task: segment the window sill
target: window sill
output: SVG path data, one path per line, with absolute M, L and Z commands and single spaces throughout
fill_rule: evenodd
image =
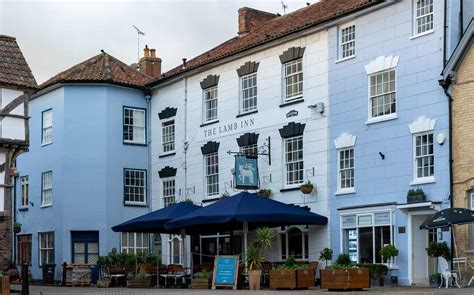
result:
M 252 111 L 243 113 L 239 113 L 241 114 L 236 115 L 236 119 L 237 118 L 245 116 L 254 114 L 258 113 L 258 110 L 254 110 Z
M 434 177 L 427 177 L 423 178 L 417 179 L 411 182 L 410 183 L 411 186 L 418 185 L 434 183 L 436 182 Z
M 202 201 L 202 203 L 206 203 L 213 202 L 220 200 L 220 197 L 218 196 L 208 196 L 210 197 L 205 197 Z
M 124 206 L 137 207 L 147 207 L 149 206 L 145 203 L 138 203 L 126 202 L 125 201 Z
M 27 207 L 21 207 L 17 210 L 20 211 L 28 211 L 29 208 Z
M 163 158 L 176 155 L 176 152 L 172 152 L 170 153 L 162 154 L 157 157 L 159 158 Z
M 292 100 L 288 102 L 285 102 L 279 105 L 280 108 L 295 104 L 301 103 L 305 101 L 304 100 L 301 96 L 301 98 L 299 98 Z
M 47 204 L 49 205 L 41 205 L 40 207 L 41 209 L 46 208 L 52 207 L 52 204 Z
M 142 146 L 147 146 L 147 144 L 145 143 L 139 143 L 129 142 L 123 141 L 123 144 L 126 145 Z
M 412 40 L 415 39 L 416 39 L 420 37 L 434 33 L 434 29 L 430 30 L 416 35 L 414 35 L 408 39 Z
M 350 56 L 336 60 L 335 63 L 335 64 L 343 62 L 348 60 L 353 59 L 357 56 L 355 55 L 351 56 Z
M 356 193 L 356 192 L 354 188 L 349 188 L 347 189 L 341 189 L 336 191 L 335 194 L 336 195 L 354 194 Z
M 202 127 L 216 123 L 220 122 L 218 121 L 220 120 L 212 120 L 214 121 L 210 121 L 202 124 L 199 126 Z
M 54 142 L 50 142 L 48 143 L 43 143 L 42 142 L 41 147 L 44 147 L 52 144 Z
M 367 125 L 382 122 L 391 120 L 398 119 L 398 117 L 396 113 L 392 114 L 391 114 L 368 119 L 365 123 Z
M 300 186 L 302 185 L 298 185 L 297 187 L 291 187 L 280 189 L 280 192 L 282 192 L 295 191 L 300 190 Z

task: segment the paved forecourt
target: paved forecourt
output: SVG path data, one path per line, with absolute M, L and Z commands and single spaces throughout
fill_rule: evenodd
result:
M 346 294 L 344 295 L 369 293 L 382 294 L 389 294 L 393 295 L 404 294 L 422 295 L 437 294 L 474 294 L 474 288 L 451 288 L 447 289 L 443 288 L 411 287 L 387 288 L 373 288 L 358 292 L 330 292 L 317 288 L 309 290 L 262 290 L 258 291 L 238 290 L 227 290 L 223 289 L 215 290 L 170 289 L 139 289 L 117 288 L 98 288 L 94 287 L 82 288 L 74 287 L 36 286 L 30 286 L 30 294 L 34 295 L 67 294 L 71 295 L 78 294 L 113 294 L 117 295 L 134 294 L 172 294 L 176 295 L 181 294 L 216 294 L 214 295 L 223 294 L 286 294 L 300 294 L 302 295 L 318 293 L 329 294 Z M 21 286 L 12 286 L 12 290 L 21 290 Z

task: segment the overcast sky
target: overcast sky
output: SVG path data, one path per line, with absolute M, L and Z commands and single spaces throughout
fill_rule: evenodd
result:
M 137 34 L 132 25 L 136 26 L 146 33 L 139 42 L 142 49 L 146 43 L 151 48 L 156 48 L 157 54 L 163 61 L 163 71 L 168 70 L 181 63 L 181 59 L 185 57 L 189 59 L 235 36 L 237 32 L 237 9 L 246 6 L 276 13 L 284 14 L 280 0 L 189 0 L 131 1 L 44 1 L 0 0 L 0 34 L 15 36 L 39 84 L 54 75 L 99 53 L 101 48 L 129 65 L 137 60 Z M 288 6 L 287 13 L 306 6 L 307 0 L 283 0 Z

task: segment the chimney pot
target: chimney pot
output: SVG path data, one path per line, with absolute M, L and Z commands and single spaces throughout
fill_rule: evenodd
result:
M 144 57 L 149 57 L 150 55 L 150 51 L 147 45 L 146 45 L 144 49 L 143 48 L 144 52 Z
M 253 30 L 259 26 L 272 19 L 277 17 L 277 15 L 272 13 L 254 9 L 247 7 L 243 7 L 238 10 L 238 32 L 239 36 L 248 33 Z
M 161 64 L 162 60 L 160 58 L 156 57 L 156 49 L 149 49 L 147 45 L 146 45 L 144 49 L 144 56 L 140 59 L 139 64 L 140 71 L 149 76 L 153 77 L 157 77 L 162 74 L 161 73 Z

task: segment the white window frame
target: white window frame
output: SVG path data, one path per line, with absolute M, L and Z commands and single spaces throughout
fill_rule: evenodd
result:
M 338 176 L 337 181 L 338 179 L 337 190 L 337 194 L 351 193 L 355 192 L 355 150 L 353 145 L 352 147 L 337 149 L 338 155 L 338 163 L 337 161 L 338 169 Z M 347 187 L 342 187 L 342 175 L 341 160 L 341 153 L 344 153 L 352 151 L 352 159 L 353 165 L 352 167 L 344 168 L 344 170 L 352 170 L 352 184 L 354 185 Z M 349 159 L 349 164 L 350 162 L 350 157 Z
M 175 138 L 175 133 L 176 127 L 174 118 L 172 119 L 161 120 L 162 132 L 162 138 L 161 151 L 163 155 L 174 153 L 176 148 L 175 143 L 176 145 Z
M 346 212 L 340 214 L 340 246 L 341 254 L 344 250 L 344 230 L 354 229 L 356 230 L 357 238 L 357 263 L 361 262 L 360 261 L 360 255 L 359 232 L 359 228 L 364 228 L 371 227 L 374 233 L 375 231 L 375 227 L 389 226 L 390 230 L 390 245 L 396 245 L 396 231 L 395 233 L 396 218 L 395 209 L 388 207 L 384 208 L 380 207 L 369 210 L 349 210 Z M 387 225 L 386 223 L 380 224 L 375 225 L 375 213 L 390 213 L 390 221 Z M 359 226 L 358 221 L 360 216 L 368 216 L 370 214 L 372 221 L 371 225 L 363 226 Z M 343 226 L 342 219 L 347 216 L 355 216 L 355 225 L 351 226 Z M 375 250 L 373 250 L 373 259 L 374 263 L 380 263 L 376 261 L 376 255 Z M 373 249 L 376 249 L 375 244 L 375 235 L 373 235 L 372 248 Z M 396 258 L 393 259 L 393 265 L 396 265 Z
M 52 206 L 53 202 L 53 173 L 51 170 L 42 173 L 41 182 L 41 192 L 42 190 L 41 197 L 41 207 L 47 207 Z
M 131 253 L 135 254 L 139 253 L 143 253 L 147 254 L 150 253 L 150 234 L 146 233 L 126 232 L 121 233 L 120 245 L 121 253 Z M 142 245 L 137 245 L 139 240 L 138 238 L 139 234 L 141 237 Z M 130 242 L 132 239 L 132 245 Z M 130 236 L 133 235 L 133 237 Z
M 21 189 L 21 208 L 28 208 L 29 204 L 29 176 L 27 175 L 25 176 L 20 177 Z
M 162 192 L 163 208 L 164 208 L 174 203 L 176 203 L 176 179 L 177 178 L 173 177 L 162 178 Z
M 182 238 L 177 235 L 169 235 L 168 243 L 169 251 L 169 256 L 168 263 L 171 264 L 182 264 L 182 257 L 181 253 L 182 249 Z M 173 259 L 175 255 L 173 246 L 173 242 L 177 240 L 178 242 L 179 248 L 178 259 L 179 259 L 178 263 L 174 262 Z
M 129 144 L 146 145 L 146 110 L 141 108 L 123 107 L 123 143 Z M 126 133 L 131 135 L 133 139 L 126 139 Z M 134 121 L 132 123 L 128 123 L 126 118 L 130 118 Z M 131 112 L 131 116 L 126 114 L 127 111 Z M 128 128 L 131 131 L 127 131 Z M 143 118 L 143 120 L 140 119 Z
M 255 72 L 250 74 L 240 77 L 239 82 L 240 86 L 239 105 L 239 114 L 243 114 L 256 111 L 258 107 L 258 86 L 257 73 Z M 253 101 L 252 107 L 245 108 L 245 101 Z M 253 85 L 244 88 L 244 81 L 252 81 Z M 253 95 L 246 96 L 247 93 L 252 93 L 253 91 Z
M 474 224 L 469 224 L 469 248 L 470 250 L 474 250 Z M 468 209 L 473 210 L 474 210 L 474 191 L 471 190 L 467 192 L 468 194 Z
M 373 123 L 397 118 L 397 72 L 396 68 L 392 68 L 373 73 L 368 75 L 368 122 Z M 385 95 L 391 95 L 393 94 L 395 98 L 395 111 L 387 114 L 373 116 L 372 110 L 373 106 L 372 101 L 375 98 L 382 97 L 383 100 Z M 372 88 L 371 79 L 374 76 L 376 80 L 379 75 L 381 75 L 382 81 L 381 87 L 383 92 L 376 94 L 372 94 L 371 89 Z M 391 79 L 390 81 L 390 74 L 393 70 L 394 74 L 394 87 L 393 91 L 389 90 L 390 91 L 383 91 L 384 82 L 383 78 L 386 73 L 389 79 L 388 82 L 390 86 Z M 376 88 L 378 84 L 377 83 L 373 86 Z M 390 110 L 392 107 L 390 102 L 390 104 Z
M 125 168 L 123 174 L 124 172 L 123 178 L 124 196 L 123 194 L 124 200 L 124 205 L 138 205 L 142 206 L 147 204 L 147 171 L 143 169 L 137 169 Z M 131 173 L 143 175 L 143 186 L 135 182 L 141 178 L 134 177 L 134 184 L 127 185 L 127 172 L 131 172 Z M 133 201 L 127 200 L 127 186 L 132 190 L 129 191 L 134 191 L 134 193 L 130 193 L 134 200 Z M 137 195 L 140 199 L 140 193 L 136 191 L 141 189 L 143 189 L 143 201 L 137 200 Z
M 348 23 L 341 26 L 340 25 L 339 32 L 339 57 L 338 61 L 341 61 L 353 58 L 356 56 L 356 27 L 354 23 Z M 347 52 L 352 50 L 354 52 L 353 53 L 349 55 L 344 55 L 346 51 Z M 344 46 L 352 44 L 353 45 L 348 47 L 350 48 L 346 50 L 344 50 Z M 350 37 L 348 36 L 353 36 L 352 39 L 348 39 L 344 40 L 345 36 Z M 346 32 L 344 31 L 351 29 L 352 27 L 352 32 L 345 34 Z
M 204 189 L 206 197 L 210 198 L 219 195 L 220 188 L 219 185 L 219 157 L 218 152 L 212 152 L 214 153 L 205 154 L 204 157 L 204 183 L 205 187 Z M 215 171 L 212 173 L 208 173 L 209 169 L 208 160 L 212 157 L 216 157 L 216 158 L 215 162 L 218 164 L 215 164 L 211 165 L 216 167 Z M 217 176 L 217 181 L 211 182 L 209 181 L 215 176 Z M 211 186 L 215 186 L 216 190 L 209 190 L 210 185 Z
M 38 235 L 39 260 L 39 265 L 42 266 L 43 264 L 43 251 L 46 254 L 45 263 L 54 263 L 55 261 L 55 237 L 54 232 L 39 232 Z M 46 247 L 42 248 L 42 242 L 43 238 L 46 238 Z M 50 251 L 52 251 L 52 257 L 50 257 Z
M 280 238 L 281 240 L 283 234 L 285 238 L 285 246 L 286 252 L 284 257 L 283 254 L 283 249 L 281 249 L 280 254 L 280 258 L 283 260 L 287 260 L 290 255 L 288 232 L 293 229 L 297 229 L 300 230 L 301 234 L 302 242 L 302 258 L 296 258 L 295 256 L 295 260 L 300 261 L 308 261 L 309 259 L 309 249 L 306 249 L 305 240 L 305 235 L 308 240 L 308 248 L 309 246 L 309 236 L 308 229 L 307 227 L 297 226 L 289 226 L 284 230 L 280 231 Z
M 299 187 L 304 181 L 304 142 L 303 135 L 297 135 L 299 136 L 294 136 L 283 139 L 283 161 L 284 167 L 283 171 L 284 187 L 288 187 L 290 188 L 295 187 Z M 301 149 L 294 151 L 290 151 L 293 153 L 298 153 L 299 150 L 301 150 L 302 158 L 297 160 L 288 161 L 287 155 L 289 152 L 287 149 L 287 143 L 290 141 L 297 141 L 301 138 Z M 293 165 L 301 162 L 303 168 L 292 171 L 291 173 L 297 173 L 297 171 L 301 171 L 301 177 L 299 180 L 289 183 L 289 166 Z
M 42 135 L 41 144 L 42 146 L 50 144 L 53 142 L 53 116 L 52 109 L 49 109 L 42 112 Z
M 218 119 L 218 85 L 203 89 L 203 123 L 207 123 L 215 121 L 219 120 Z M 215 109 L 215 115 L 214 113 L 213 115 L 214 111 Z M 213 114 L 212 116 L 209 114 Z M 210 99 L 207 98 L 210 97 Z
M 287 103 L 295 101 L 302 100 L 304 91 L 304 78 L 303 61 L 303 57 L 296 59 L 282 64 L 282 82 L 283 90 L 282 88 L 283 98 L 283 103 Z M 296 85 L 301 83 L 301 90 L 295 94 L 289 95 L 287 90 L 289 85 Z M 287 75 L 286 68 L 295 65 L 298 67 L 298 64 L 301 64 L 301 71 L 296 70 L 295 72 L 290 72 L 292 73 Z M 295 83 L 288 84 L 288 80 L 291 78 L 296 77 L 301 74 L 301 80 Z
M 427 131 L 425 132 L 421 132 L 413 134 L 413 182 L 410 184 L 413 185 L 419 184 L 430 183 L 435 182 L 435 164 L 434 162 L 433 164 L 433 175 L 421 177 L 418 177 L 417 168 L 418 168 L 417 163 L 417 159 L 420 158 L 429 157 L 433 157 L 433 163 L 435 159 L 435 140 L 434 135 L 432 131 Z M 417 137 L 422 136 L 429 136 L 427 135 L 432 135 L 432 141 L 433 153 L 420 156 L 416 156 L 416 141 Z
M 414 0 L 413 3 L 413 36 L 412 38 L 420 37 L 431 33 L 434 32 L 434 0 Z M 421 9 L 427 9 L 428 6 L 431 6 L 432 11 L 418 16 L 418 11 Z M 431 23 L 431 27 L 430 29 L 426 29 L 420 32 L 419 33 L 418 28 L 424 25 L 428 24 Z M 424 24 L 420 26 L 418 23 L 418 20 L 423 21 L 426 17 L 431 18 L 431 22 L 424 23 Z M 418 6 L 418 2 L 429 2 L 432 4 L 428 4 L 419 9 Z

